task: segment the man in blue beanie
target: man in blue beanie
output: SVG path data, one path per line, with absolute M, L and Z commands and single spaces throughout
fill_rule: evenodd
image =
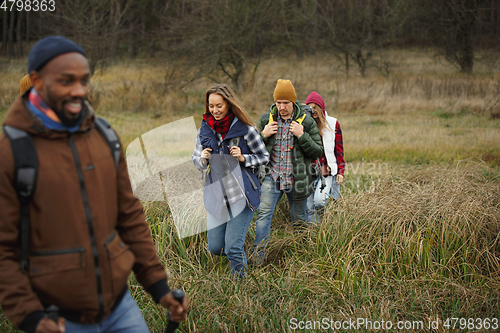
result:
M 4 131 L 0 138 L 0 304 L 5 314 L 15 326 L 27 332 L 70 332 L 74 333 L 101 332 L 145 333 L 150 331 L 126 284 L 132 269 L 137 279 L 158 303 L 167 308 L 173 321 L 180 322 L 186 318 L 188 300 L 185 296 L 181 305 L 174 299 L 168 285 L 166 273 L 157 254 L 141 204 L 133 194 L 123 152 L 120 148 L 115 159 L 106 138 L 96 128 L 96 118 L 88 100 L 90 73 L 85 52 L 79 45 L 61 36 L 51 36 L 41 40 L 33 47 L 28 58 L 29 74 L 33 87 L 15 100 L 4 119 Z M 34 195 L 27 205 L 21 202 L 22 196 L 17 188 L 19 161 L 14 142 L 24 134 L 32 140 L 37 162 Z M 20 223 L 26 216 L 25 206 L 28 210 L 29 222 L 27 261 L 24 260 L 24 248 L 19 241 L 26 234 Z M 47 316 L 47 309 L 54 304 L 58 309 L 56 322 Z M 28 154 L 25 148 L 20 154 Z

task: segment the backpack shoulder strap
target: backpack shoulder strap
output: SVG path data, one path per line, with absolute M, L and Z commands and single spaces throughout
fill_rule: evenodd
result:
M 30 222 L 29 215 L 29 205 L 34 195 L 38 173 L 38 155 L 31 136 L 25 131 L 6 125 L 3 128 L 3 132 L 9 140 L 11 144 L 15 165 L 14 184 L 21 207 L 20 235 L 21 249 L 21 269 L 24 273 L 28 272 L 29 265 L 28 261 L 29 241 L 29 226 Z M 115 168 L 117 168 L 120 155 L 120 143 L 117 135 L 105 119 L 96 117 L 96 126 L 98 130 L 108 143 L 115 163 Z
M 272 112 L 270 112 L 268 124 L 271 124 L 274 120 Z
M 229 147 L 231 148 L 233 146 L 238 146 L 240 141 L 241 137 L 234 137 L 229 140 Z
M 95 125 L 97 129 L 106 140 L 110 148 L 115 163 L 115 167 L 117 170 L 121 151 L 121 145 L 119 139 L 117 135 L 110 125 L 104 118 L 96 117 Z
M 234 146 L 238 146 L 241 139 L 242 137 L 244 140 L 243 136 L 238 136 L 240 137 L 235 137 L 230 139 L 229 141 L 229 145 L 230 147 Z M 248 172 L 246 166 L 245 168 L 244 166 L 240 168 L 243 169 L 252 185 L 254 189 L 257 189 L 257 187 L 255 183 Z
M 299 109 L 304 112 L 304 114 L 300 119 L 299 117 L 296 121 L 301 125 L 304 120 L 306 115 L 309 115 L 311 118 L 313 114 L 314 113 L 312 109 L 309 105 L 301 103 L 298 99 L 295 104 L 298 105 Z
M 29 204 L 33 197 L 35 190 L 38 171 L 38 156 L 31 136 L 25 131 L 7 125 L 2 128 L 4 133 L 11 143 L 15 166 L 14 184 L 21 206 L 21 225 L 20 229 L 21 253 L 21 270 L 26 273 L 28 269 L 29 228 Z
M 298 124 L 302 124 L 302 123 L 307 115 L 308 114 L 303 113 L 305 114 L 300 118 L 299 118 L 296 120 Z

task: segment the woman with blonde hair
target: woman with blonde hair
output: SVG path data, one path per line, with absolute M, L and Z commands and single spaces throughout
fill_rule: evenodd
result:
M 245 276 L 247 265 L 247 260 L 243 246 L 249 225 L 253 217 L 255 210 L 260 206 L 260 183 L 252 170 L 268 163 L 269 157 L 267 150 L 259 134 L 247 113 L 241 106 L 232 89 L 226 84 L 216 84 L 205 93 L 205 112 L 192 157 L 193 164 L 201 171 L 206 171 L 203 193 L 205 209 L 207 210 L 207 237 L 209 251 L 214 254 L 227 256 L 231 266 L 231 275 L 237 278 Z
M 318 160 L 313 160 L 313 164 L 318 173 L 318 177 L 315 182 L 315 190 L 312 195 L 308 198 L 307 202 L 308 222 L 320 222 L 324 214 L 325 206 L 328 200 L 331 196 L 336 201 L 340 196 L 339 186 L 343 181 L 345 166 L 342 133 L 339 123 L 336 118 L 329 116 L 325 109 L 325 104 L 323 98 L 317 92 L 313 91 L 306 99 L 306 103 L 314 110 L 313 117 L 317 123 L 324 149 L 323 155 Z

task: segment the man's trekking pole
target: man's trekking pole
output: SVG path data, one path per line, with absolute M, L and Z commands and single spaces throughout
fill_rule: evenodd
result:
M 179 324 L 180 323 L 175 322 L 170 319 L 170 314 L 169 316 L 169 320 L 165 333 L 174 333 L 177 328 L 178 328 Z M 179 289 L 174 289 L 172 292 L 173 297 L 174 297 L 181 305 L 185 294 L 183 290 Z
M 53 304 L 46 309 L 46 311 L 48 318 L 55 322 L 57 325 L 58 323 L 58 318 L 59 320 L 58 314 L 59 308 Z

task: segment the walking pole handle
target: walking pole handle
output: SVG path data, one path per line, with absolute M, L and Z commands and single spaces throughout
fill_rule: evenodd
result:
M 53 304 L 46 309 L 46 311 L 48 318 L 55 322 L 57 325 L 59 317 L 58 314 L 59 308 Z
M 180 323 L 175 322 L 170 319 L 170 314 L 169 316 L 169 320 L 165 333 L 174 333 L 177 328 L 178 328 L 179 324 Z M 173 297 L 181 304 L 185 295 L 184 291 L 180 289 L 174 289 L 172 292 Z

